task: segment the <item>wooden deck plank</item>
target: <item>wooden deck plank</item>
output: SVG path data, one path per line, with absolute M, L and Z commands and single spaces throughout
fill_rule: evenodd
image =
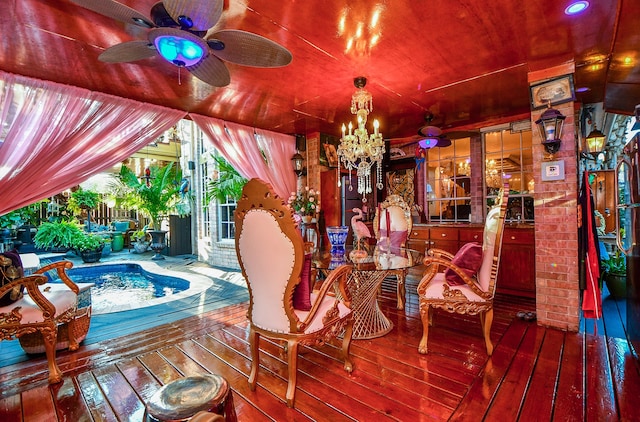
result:
M 637 362 L 632 354 L 626 339 L 614 338 L 607 339 L 614 388 L 619 410 L 620 421 L 636 421 L 640 420 L 640 411 L 638 408 L 638 400 L 640 393 L 640 378 L 638 374 L 639 367 Z
M 92 371 L 92 372 L 105 395 L 111 407 L 119 420 L 142 420 L 144 413 L 145 406 L 135 391 L 115 365 L 109 365 Z
M 11 396 L 0 399 L 0 415 L 2 416 L 2 420 L 6 422 L 22 422 L 21 398 L 19 394 L 15 395 Z
M 558 378 L 557 393 L 553 399 L 553 421 L 559 421 L 576 422 L 585 420 L 584 403 L 585 399 L 584 384 L 584 365 L 585 361 L 583 335 L 578 333 L 565 333 L 560 365 L 560 372 Z
M 107 422 L 118 421 L 113 410 L 110 406 L 102 390 L 98 384 L 94 376 L 90 371 L 79 375 L 76 378 L 81 391 L 94 421 L 99 422 Z
M 54 420 L 56 419 L 56 411 L 48 386 L 44 386 L 28 390 L 22 393 L 22 402 L 23 422 L 36 422 Z
M 483 418 L 491 402 L 520 346 L 522 339 L 528 330 L 529 325 L 519 322 L 514 322 L 509 329 L 500 342 L 495 347 L 492 355 L 483 371 L 471 384 L 468 392 L 452 415 L 452 420 L 461 421 L 476 421 Z
M 535 364 L 535 369 L 532 375 L 531 380 L 527 389 L 519 416 L 519 419 L 525 421 L 548 421 L 552 419 L 553 409 L 553 401 L 548 399 L 556 396 L 556 390 L 560 369 L 560 360 L 564 339 L 564 332 L 553 330 L 546 330 L 545 337 L 539 355 Z
M 585 334 L 585 338 L 587 361 L 592 364 L 586 366 L 586 420 L 609 421 L 615 421 L 619 420 L 616 407 L 606 340 L 601 336 L 597 336 L 589 334 Z
M 489 420 L 516 420 L 520 411 L 522 400 L 525 396 L 530 384 L 534 369 L 546 331 L 543 327 L 530 324 L 524 337 L 495 395 L 485 416 Z M 520 397 L 521 401 L 514 401 L 514 397 Z
M 62 383 L 50 387 L 52 393 L 56 412 L 59 420 L 71 420 L 81 422 L 92 420 L 89 410 L 85 402 L 79 387 L 73 378 L 69 377 L 64 379 Z

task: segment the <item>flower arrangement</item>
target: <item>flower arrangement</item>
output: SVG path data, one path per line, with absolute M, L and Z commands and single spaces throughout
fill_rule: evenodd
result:
M 301 192 L 296 193 L 292 192 L 288 200 L 288 204 L 292 207 L 297 214 L 305 216 L 306 215 L 314 216 L 319 209 L 318 200 L 318 196 L 319 192 L 306 186 Z

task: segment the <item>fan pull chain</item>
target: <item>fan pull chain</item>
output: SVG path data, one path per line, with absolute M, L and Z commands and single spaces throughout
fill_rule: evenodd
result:
M 181 66 L 178 66 L 178 84 L 181 85 Z

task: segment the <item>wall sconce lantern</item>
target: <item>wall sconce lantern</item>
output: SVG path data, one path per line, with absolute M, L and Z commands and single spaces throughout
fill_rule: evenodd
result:
M 594 157 L 595 157 L 604 150 L 606 139 L 605 135 L 596 127 L 585 139 L 585 150 L 584 152 L 589 154 Z
M 535 123 L 538 125 L 543 145 L 548 154 L 554 154 L 559 150 L 561 142 L 562 132 L 564 121 L 566 117 L 557 110 L 550 107 L 550 104 L 549 106 Z
M 306 174 L 305 161 L 303 156 L 298 152 L 297 151 L 291 159 L 293 165 L 293 169 L 296 175 L 299 177 L 305 174 Z

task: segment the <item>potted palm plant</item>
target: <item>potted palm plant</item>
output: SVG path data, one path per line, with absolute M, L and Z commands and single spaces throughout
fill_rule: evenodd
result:
M 152 259 L 156 260 L 165 258 L 160 254 L 166 245 L 166 231 L 161 230 L 161 221 L 171 213 L 175 211 L 179 198 L 179 186 L 178 182 L 181 178 L 181 172 L 173 167 L 173 162 L 163 167 L 152 166 L 148 170 L 148 174 L 141 179 L 129 168 L 123 165 L 119 175 L 119 181 L 124 188 L 121 192 L 122 198 L 122 205 L 127 208 L 134 209 L 150 220 L 148 232 L 152 239 L 151 246 L 156 253 Z

